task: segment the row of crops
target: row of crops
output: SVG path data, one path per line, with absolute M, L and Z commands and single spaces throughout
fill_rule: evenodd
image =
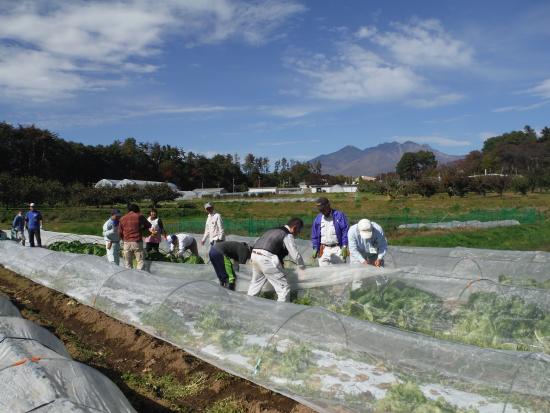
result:
M 219 367 L 300 401 L 322 412 L 510 412 L 550 412 L 549 300 L 550 260 L 548 254 L 532 252 L 503 252 L 482 250 L 391 248 L 385 270 L 347 265 L 331 268 L 309 268 L 301 274 L 288 270 L 291 287 L 296 294 L 295 304 L 244 296 L 252 273 L 248 265 L 241 266 L 237 280 L 237 292 L 219 289 L 211 266 L 178 264 L 162 261 L 152 262 L 149 274 L 141 271 L 123 271 L 98 257 L 22 248 L 13 244 L 0 243 L 0 261 L 36 281 L 61 291 L 118 319 L 164 339 Z
M 48 245 L 47 248 L 54 251 L 93 255 L 102 257 L 106 255 L 107 253 L 106 247 L 93 242 L 83 242 L 76 240 L 70 241 L 56 241 Z M 151 261 L 179 263 L 196 264 L 204 264 L 204 260 L 199 256 L 187 255 L 189 256 L 180 256 L 172 254 L 168 254 L 154 250 L 146 253 L 146 260 Z

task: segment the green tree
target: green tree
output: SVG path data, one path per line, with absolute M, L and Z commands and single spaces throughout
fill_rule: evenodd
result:
M 396 171 L 401 179 L 410 180 L 417 180 L 421 175 L 437 166 L 437 162 L 433 153 L 429 151 L 421 151 L 417 152 L 405 152 L 396 166 Z
M 152 206 L 156 208 L 159 202 L 164 201 L 173 201 L 179 196 L 177 192 L 173 191 L 167 184 L 163 184 L 161 185 L 147 185 L 141 189 L 144 197 L 145 198 L 151 200 Z

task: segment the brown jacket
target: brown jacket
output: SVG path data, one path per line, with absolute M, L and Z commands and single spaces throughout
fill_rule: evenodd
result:
M 119 228 L 119 234 L 122 241 L 131 242 L 137 242 L 142 241 L 142 232 L 147 229 L 148 229 L 152 226 L 149 222 L 142 214 L 133 212 L 129 212 L 120 219 Z

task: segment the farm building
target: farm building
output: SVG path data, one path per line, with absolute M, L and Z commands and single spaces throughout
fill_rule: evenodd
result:
M 195 192 L 199 198 L 203 196 L 214 196 L 227 193 L 227 190 L 224 188 L 198 188 L 193 190 L 193 192 Z
M 94 186 L 97 188 L 102 187 L 117 187 L 118 183 L 122 182 L 120 181 L 122 180 L 106 179 L 101 179 L 101 180 L 97 182 Z
M 127 179 L 120 180 L 108 179 L 102 179 L 94 185 L 96 188 L 103 187 L 113 187 L 120 188 L 129 185 L 136 185 L 142 187 L 146 185 L 158 185 L 167 184 L 172 190 L 177 191 L 179 190 L 175 184 L 167 182 L 150 181 Z
M 337 184 L 330 186 L 332 185 L 323 184 L 325 185 L 310 185 L 309 187 L 312 193 L 323 193 L 321 192 L 329 193 L 350 193 L 357 192 L 357 185 L 351 184 L 353 185 L 347 185 L 345 184 L 341 185 Z
M 261 187 L 257 188 L 249 188 L 248 192 L 251 194 L 274 194 L 278 193 L 278 188 L 276 187 Z

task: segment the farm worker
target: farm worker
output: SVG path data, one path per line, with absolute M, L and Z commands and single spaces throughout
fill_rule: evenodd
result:
M 351 259 L 351 263 L 360 263 L 380 267 L 384 265 L 384 257 L 387 251 L 387 241 L 385 237 L 384 232 L 380 225 L 367 219 L 361 219 L 358 223 L 350 227 L 348 234 Z
M 43 219 L 41 214 L 36 208 L 35 203 L 30 202 L 29 206 L 29 210 L 26 214 L 25 219 L 25 225 L 27 229 L 29 239 L 30 247 L 35 247 L 35 237 L 38 247 L 41 247 L 41 236 L 40 231 L 43 226 Z
M 238 264 L 244 264 L 251 258 L 251 249 L 247 243 L 235 241 L 220 241 L 213 245 L 209 252 L 209 257 L 219 280 L 221 286 L 225 287 L 231 290 L 235 290 L 235 269 L 232 260 L 234 261 L 237 271 L 238 269 Z
M 103 228 L 103 235 L 106 246 L 107 254 L 107 261 L 119 265 L 120 251 L 120 246 L 119 223 L 121 215 L 122 215 L 119 209 L 113 209 L 111 212 L 111 217 L 104 223 Z
M 133 258 L 135 257 L 137 264 L 137 269 L 143 269 L 144 263 L 144 252 L 142 234 L 150 228 L 151 224 L 140 212 L 139 206 L 135 204 L 129 204 L 128 207 L 129 212 L 120 219 L 119 228 L 119 232 L 120 238 L 123 242 L 123 254 L 126 268 L 131 269 L 132 267 Z
M 269 230 L 260 237 L 253 246 L 251 258 L 253 273 L 251 282 L 248 291 L 248 295 L 254 296 L 259 294 L 267 280 L 272 285 L 276 292 L 278 297 L 278 301 L 288 301 L 290 290 L 289 284 L 283 271 L 283 261 L 286 256 L 290 254 L 291 259 L 298 265 L 301 270 L 305 268 L 303 259 L 297 248 L 294 237 L 298 235 L 303 227 L 303 221 L 299 218 L 291 218 L 286 225 L 280 228 Z
M 19 209 L 17 214 L 14 218 L 12 225 L 12 238 L 20 243 L 24 246 L 25 244 L 25 235 L 24 231 L 25 219 L 23 216 L 23 210 Z
M 345 263 L 348 255 L 349 257 L 348 242 L 348 233 L 349 227 L 347 217 L 343 212 L 331 208 L 329 200 L 324 197 L 316 199 L 316 205 L 319 212 L 312 224 L 311 237 L 313 249 L 313 258 L 319 258 L 319 266 L 328 266 L 332 264 L 338 264 Z
M 169 246 L 169 253 L 175 253 L 176 256 L 183 256 L 186 250 L 190 250 L 193 255 L 198 256 L 198 250 L 197 243 L 196 239 L 192 236 L 188 234 L 182 233 L 172 234 L 167 237 L 167 241 Z
M 210 246 L 217 242 L 225 240 L 225 236 L 223 222 L 221 215 L 218 213 L 214 212 L 214 206 L 209 202 L 204 205 L 204 208 L 208 214 L 207 220 L 206 221 L 204 234 L 200 244 L 204 245 L 207 238 L 209 238 Z
M 147 219 L 151 225 L 151 228 L 149 229 L 150 235 L 145 238 L 145 249 L 147 253 L 153 250 L 159 252 L 159 246 L 162 236 L 166 237 L 166 232 L 162 220 L 158 217 L 158 213 L 156 209 L 152 208 L 149 213 L 149 217 Z

